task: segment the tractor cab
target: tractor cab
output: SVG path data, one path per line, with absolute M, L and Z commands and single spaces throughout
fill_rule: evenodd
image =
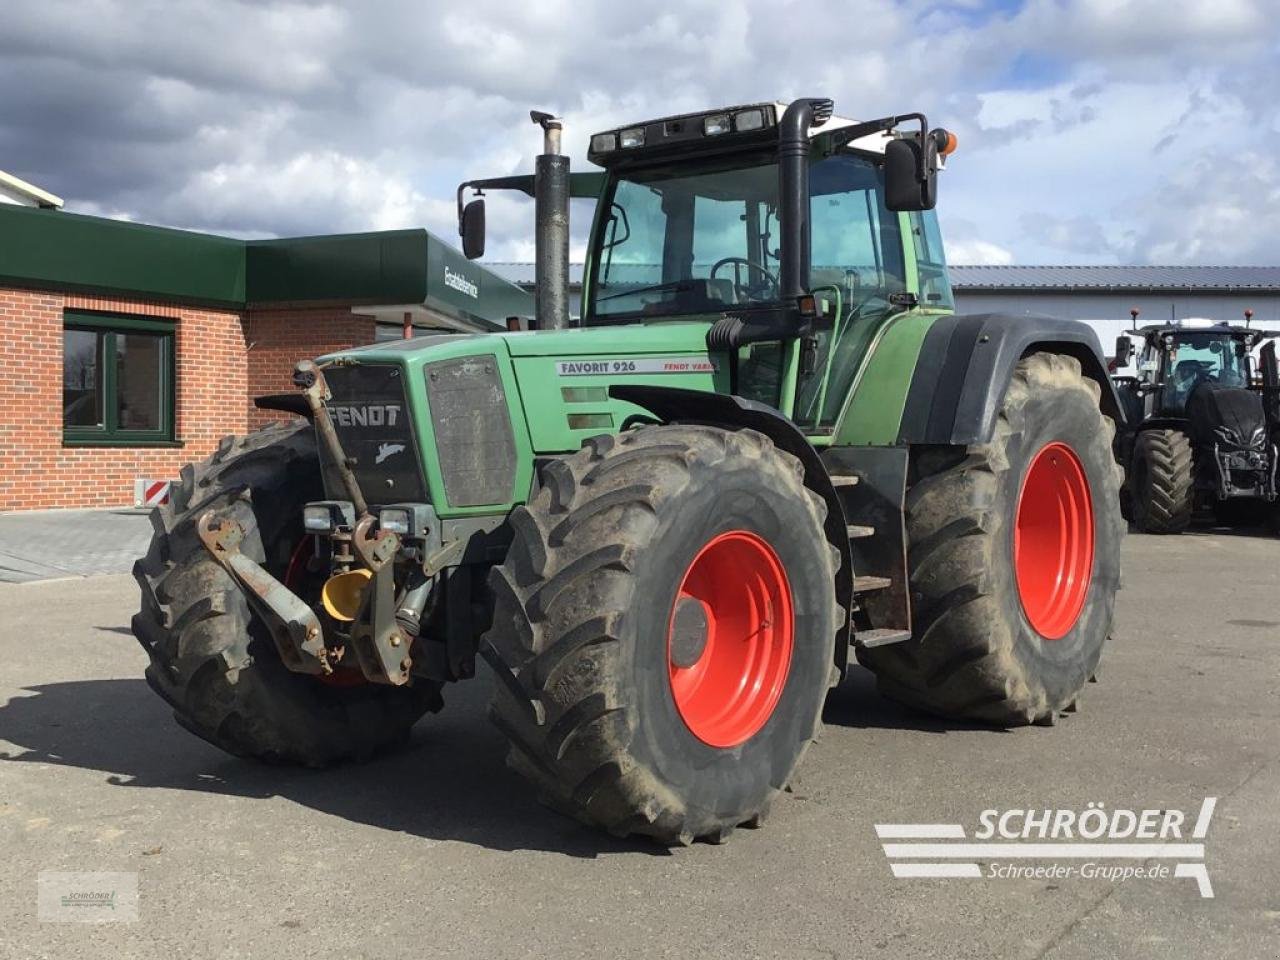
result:
M 704 325 L 708 349 L 731 366 L 734 394 L 779 409 L 809 434 L 833 434 L 874 338 L 889 320 L 907 313 L 949 313 L 954 307 L 934 206 L 937 174 L 956 145 L 955 137 L 915 113 L 862 122 L 834 116 L 830 100 L 800 100 L 790 106 L 765 102 L 657 119 L 592 135 L 587 158 L 603 169 L 583 275 L 579 325 L 588 328 L 684 323 Z M 537 178 L 470 181 L 460 188 L 459 212 L 464 251 L 478 256 L 484 249 L 475 239 L 476 200 L 463 206 L 461 191 L 514 187 L 533 193 L 537 182 L 555 188 L 555 170 L 542 167 Z M 539 277 L 539 289 L 559 286 L 552 277 Z M 564 188 L 578 196 L 584 175 Z
M 1137 371 L 1135 376 L 1117 378 L 1118 385 L 1140 401 L 1132 408 L 1147 416 L 1185 417 L 1188 400 L 1195 388 L 1206 382 L 1232 388 L 1253 389 L 1260 387 L 1264 362 L 1254 354 L 1255 348 L 1273 335 L 1261 330 L 1204 321 L 1185 321 L 1174 325 L 1147 326 L 1136 332 L 1142 336 L 1142 351 L 1137 356 Z M 1132 340 L 1124 335 L 1116 356 L 1134 353 Z

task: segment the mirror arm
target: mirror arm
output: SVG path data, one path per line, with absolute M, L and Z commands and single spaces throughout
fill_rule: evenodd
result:
M 928 152 L 922 148 L 928 135 L 928 121 L 924 114 L 915 112 L 906 114 L 890 116 L 860 123 L 833 132 L 831 142 L 833 150 L 872 134 L 891 131 L 903 123 L 918 121 L 920 125 L 919 139 L 922 147 L 917 170 L 917 181 L 924 184 L 931 172 L 928 168 Z

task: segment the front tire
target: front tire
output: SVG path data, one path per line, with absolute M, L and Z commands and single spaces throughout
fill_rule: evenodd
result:
M 249 605 L 240 587 L 204 547 L 195 530 L 196 520 L 206 511 L 239 521 L 246 534 L 240 550 L 283 580 L 301 530 L 302 505 L 323 496 L 313 428 L 305 425 L 273 425 L 243 438 L 226 438 L 209 461 L 184 467 L 169 503 L 152 512 L 155 531 L 148 554 L 134 565 L 134 575 L 142 591 L 141 611 L 132 618 L 133 632 L 151 659 L 145 675 L 149 685 L 172 707 L 178 723 L 208 742 L 236 756 L 317 767 L 348 759 L 363 759 L 406 740 L 416 719 L 442 705 L 438 684 L 419 681 L 403 688 L 368 684 L 338 686 L 285 668 L 265 627 Z
M 907 505 L 910 579 L 913 602 L 913 638 L 903 643 L 859 651 L 859 661 L 876 673 L 880 690 L 891 698 L 935 714 L 1008 726 L 1052 722 L 1058 712 L 1072 703 L 1095 670 L 1111 627 L 1124 526 L 1119 507 L 1120 470 L 1112 455 L 1113 422 L 1099 411 L 1099 386 L 1083 376 L 1078 361 L 1068 356 L 1037 352 L 1019 362 L 1003 400 L 991 441 L 966 448 L 926 447 L 913 450 Z
M 1140 531 L 1153 534 L 1179 534 L 1190 525 L 1194 509 L 1193 454 L 1189 439 L 1183 431 L 1172 429 L 1150 429 L 1142 432 L 1135 442 L 1130 473 L 1134 522 Z
M 738 825 L 758 822 L 789 779 L 820 725 L 821 709 L 834 674 L 833 647 L 839 613 L 833 593 L 837 552 L 824 540 L 824 503 L 803 485 L 801 465 L 758 433 L 701 426 L 657 426 L 589 441 L 582 451 L 546 466 L 541 490 L 511 517 L 515 538 L 505 562 L 490 577 L 497 607 L 483 650 L 499 678 L 490 714 L 509 739 L 508 764 L 531 780 L 549 805 L 617 835 L 642 834 L 668 844 L 723 839 Z

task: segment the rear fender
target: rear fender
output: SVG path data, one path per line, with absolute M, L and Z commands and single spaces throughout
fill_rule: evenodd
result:
M 1018 361 L 1032 352 L 1043 351 L 1072 355 L 1080 362 L 1084 375 L 1099 384 L 1101 411 L 1114 420 L 1121 434 L 1126 421 L 1121 402 L 1109 377 L 1097 334 L 1085 323 L 1040 316 L 1018 316 L 1003 314 L 977 314 L 940 317 L 927 332 L 912 378 L 898 437 L 898 444 L 971 445 L 990 440 L 998 412 Z

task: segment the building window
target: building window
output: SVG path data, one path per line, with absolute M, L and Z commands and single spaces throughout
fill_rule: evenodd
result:
M 174 328 L 172 322 L 99 314 L 67 313 L 64 318 L 63 349 L 63 410 L 64 440 L 70 444 L 141 445 L 174 441 Z

